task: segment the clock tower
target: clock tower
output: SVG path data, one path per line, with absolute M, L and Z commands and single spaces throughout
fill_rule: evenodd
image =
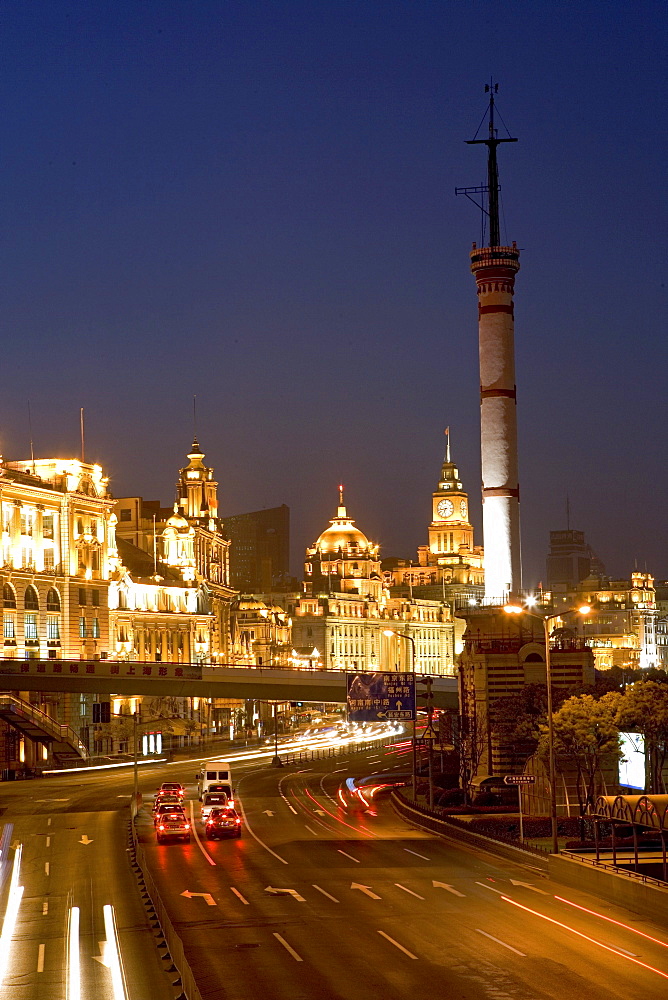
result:
M 469 518 L 469 505 L 468 496 L 462 486 L 457 467 L 451 462 L 450 453 L 449 427 L 446 431 L 446 452 L 437 489 L 432 496 L 432 521 L 429 527 L 429 563 L 438 562 L 438 557 L 458 555 L 462 547 L 466 550 L 473 550 L 473 528 Z

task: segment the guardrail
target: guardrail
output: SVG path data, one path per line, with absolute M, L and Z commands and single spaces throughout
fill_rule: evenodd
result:
M 666 889 L 666 882 L 651 876 L 640 873 L 633 870 L 624 868 L 605 862 L 566 850 L 563 850 L 559 853 L 564 857 L 590 865 L 595 868 L 614 873 L 631 879 L 638 882 Z
M 282 754 L 279 749 L 279 756 L 285 765 L 336 757 L 356 753 L 386 745 L 405 741 L 404 734 L 391 737 L 380 737 L 353 745 L 349 744 L 325 747 L 310 750 L 294 751 Z
M 131 827 L 134 857 L 146 885 L 146 889 L 156 913 L 156 917 L 167 945 L 169 954 L 180 976 L 183 995 L 189 1000 L 203 1000 L 202 995 L 196 984 L 192 969 L 186 958 L 182 942 L 171 921 L 156 885 L 148 869 L 145 853 L 138 839 L 135 827 L 135 818 L 141 802 L 137 803 L 133 800 L 131 806 Z

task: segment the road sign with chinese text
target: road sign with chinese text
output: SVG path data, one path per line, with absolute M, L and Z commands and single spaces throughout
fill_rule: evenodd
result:
M 348 720 L 352 722 L 401 721 L 409 721 L 415 719 L 415 681 L 413 672 L 379 672 L 346 673 Z
M 516 775 L 506 775 L 503 780 L 506 785 L 527 785 L 535 783 L 535 775 L 527 774 L 520 774 Z

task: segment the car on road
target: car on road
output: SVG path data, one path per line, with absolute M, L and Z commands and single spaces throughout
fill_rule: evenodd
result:
M 375 797 L 384 791 L 394 788 L 406 786 L 411 783 L 411 775 L 405 772 L 389 772 L 382 774 L 374 774 L 366 777 L 356 778 L 348 777 L 339 788 L 338 795 L 339 803 L 343 808 L 352 812 L 365 812 L 373 807 Z
M 178 803 L 167 803 L 165 804 L 160 804 L 154 813 L 154 826 L 158 826 L 159 822 L 165 817 L 169 815 L 180 815 L 185 818 L 185 812 L 182 805 Z
M 174 795 L 170 793 L 161 794 L 157 793 L 153 805 L 153 812 L 157 811 L 160 805 L 172 804 L 182 807 L 183 805 L 181 798 L 177 795 Z
M 208 816 L 205 825 L 205 836 L 209 839 L 214 839 L 217 837 L 241 837 L 241 819 L 234 808 L 227 807 L 213 807 Z
M 159 790 L 160 793 L 175 794 L 182 798 L 184 798 L 185 790 L 182 784 L 174 782 L 163 782 Z
M 229 799 L 225 791 L 210 791 L 203 796 L 201 808 L 201 818 L 205 822 L 213 808 L 230 806 Z
M 168 840 L 182 840 L 188 843 L 190 842 L 190 824 L 182 810 L 179 812 L 169 812 L 159 816 L 156 825 L 156 835 L 157 843 L 160 844 Z

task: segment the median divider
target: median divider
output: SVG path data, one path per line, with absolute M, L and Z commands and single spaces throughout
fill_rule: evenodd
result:
M 153 908 L 168 950 L 168 955 L 179 975 L 182 992 L 176 1000 L 203 1000 L 191 967 L 186 958 L 181 939 L 174 928 L 156 885 L 149 871 L 144 851 L 138 838 L 135 825 L 136 815 L 141 804 L 132 800 L 131 807 L 131 835 L 136 865 L 140 870 L 150 902 Z

